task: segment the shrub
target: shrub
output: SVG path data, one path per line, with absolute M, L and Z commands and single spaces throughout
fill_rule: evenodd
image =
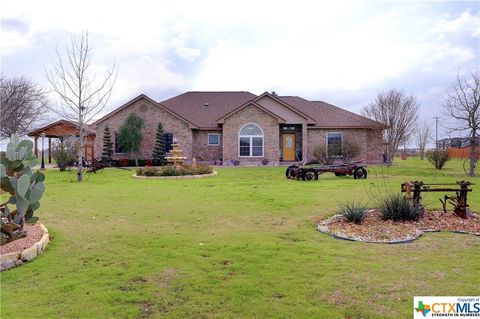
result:
M 367 210 L 367 205 L 358 202 L 352 201 L 353 202 L 348 202 L 340 204 L 339 206 L 338 213 L 342 214 L 349 222 L 353 222 L 357 224 L 360 224 L 364 218 L 366 214 Z
M 52 155 L 55 160 L 58 167 L 60 171 L 64 171 L 70 166 L 74 165 L 78 151 L 78 142 L 69 140 L 65 140 L 53 146 Z
M 120 158 L 118 161 L 118 165 L 121 167 L 125 167 L 128 166 L 129 162 L 128 158 Z
M 439 150 L 431 150 L 426 152 L 426 156 L 428 160 L 436 169 L 441 170 L 449 159 L 449 155 L 447 150 L 443 150 L 437 149 Z
M 378 200 L 378 203 L 380 211 L 384 220 L 399 220 L 403 221 L 412 220 L 416 220 L 422 216 L 424 211 L 421 206 L 414 206 L 411 201 L 405 198 L 400 194 L 394 193 L 390 193 L 383 197 Z
M 361 154 L 361 149 L 359 145 L 352 141 L 346 140 L 343 142 L 342 159 L 343 163 L 350 163 Z
M 174 166 L 166 166 L 160 169 L 152 167 L 148 167 L 142 168 L 137 169 L 137 176 L 177 176 L 196 175 L 200 175 L 209 174 L 213 172 L 212 168 L 207 165 L 199 165 L 195 168 L 185 165 L 176 170 Z
M 138 176 L 158 176 L 158 169 L 151 167 L 146 167 L 144 168 L 138 168 L 136 172 Z
M 313 156 L 314 160 L 322 164 L 329 165 L 333 163 L 336 157 L 335 152 L 329 152 L 333 154 L 329 155 L 327 148 L 322 144 L 319 144 L 314 148 L 312 156 Z

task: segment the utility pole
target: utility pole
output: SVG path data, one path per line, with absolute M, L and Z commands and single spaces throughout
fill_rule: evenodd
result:
M 438 121 L 439 117 L 434 117 L 436 125 L 435 126 L 435 131 L 436 133 L 435 132 L 436 148 L 434 149 L 438 150 Z

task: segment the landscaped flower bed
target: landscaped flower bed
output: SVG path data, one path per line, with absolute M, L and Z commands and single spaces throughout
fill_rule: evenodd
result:
M 409 241 L 419 238 L 424 232 L 439 231 L 448 231 L 466 233 L 480 236 L 480 216 L 472 213 L 472 217 L 468 219 L 463 219 L 450 212 L 426 211 L 418 220 L 410 221 L 400 221 L 386 220 L 382 218 L 382 214 L 376 210 L 370 210 L 365 215 L 361 224 L 349 222 L 343 215 L 338 214 L 319 223 L 317 227 L 319 231 L 344 239 L 367 242 L 389 243 L 393 243 Z
M 205 175 L 214 173 L 211 167 L 207 165 L 198 165 L 195 167 L 185 165 L 178 168 L 176 168 L 173 166 L 166 166 L 161 168 L 151 167 L 139 168 L 136 172 L 136 176 L 153 177 L 183 176 Z

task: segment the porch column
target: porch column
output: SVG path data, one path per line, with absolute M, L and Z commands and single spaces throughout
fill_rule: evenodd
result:
M 35 136 L 34 139 L 34 154 L 37 159 L 38 159 L 38 136 Z
M 305 124 L 302 124 L 302 161 L 307 162 L 308 160 L 308 138 L 307 123 L 303 123 Z
M 94 144 L 92 141 L 91 144 L 92 142 L 91 147 L 91 160 L 93 163 L 94 157 Z
M 49 148 L 48 153 L 48 163 L 51 164 L 51 137 L 49 137 L 48 140 L 48 144 Z

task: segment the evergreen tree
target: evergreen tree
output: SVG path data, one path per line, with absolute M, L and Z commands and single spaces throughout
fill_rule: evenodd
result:
M 103 149 L 101 157 L 101 160 L 105 162 L 110 160 L 113 153 L 113 144 L 111 140 L 111 134 L 108 125 L 104 127 L 103 144 Z
M 163 128 L 161 123 L 159 123 L 157 128 L 156 135 L 156 140 L 152 155 L 153 159 L 161 162 L 162 163 L 164 159 L 165 155 L 165 148 L 164 133 Z
M 125 152 L 134 154 L 135 163 L 138 168 L 138 155 L 140 151 L 141 143 L 143 136 L 140 129 L 144 126 L 144 120 L 134 113 L 130 113 L 125 121 L 120 128 L 119 136 L 120 140 L 120 144 Z

